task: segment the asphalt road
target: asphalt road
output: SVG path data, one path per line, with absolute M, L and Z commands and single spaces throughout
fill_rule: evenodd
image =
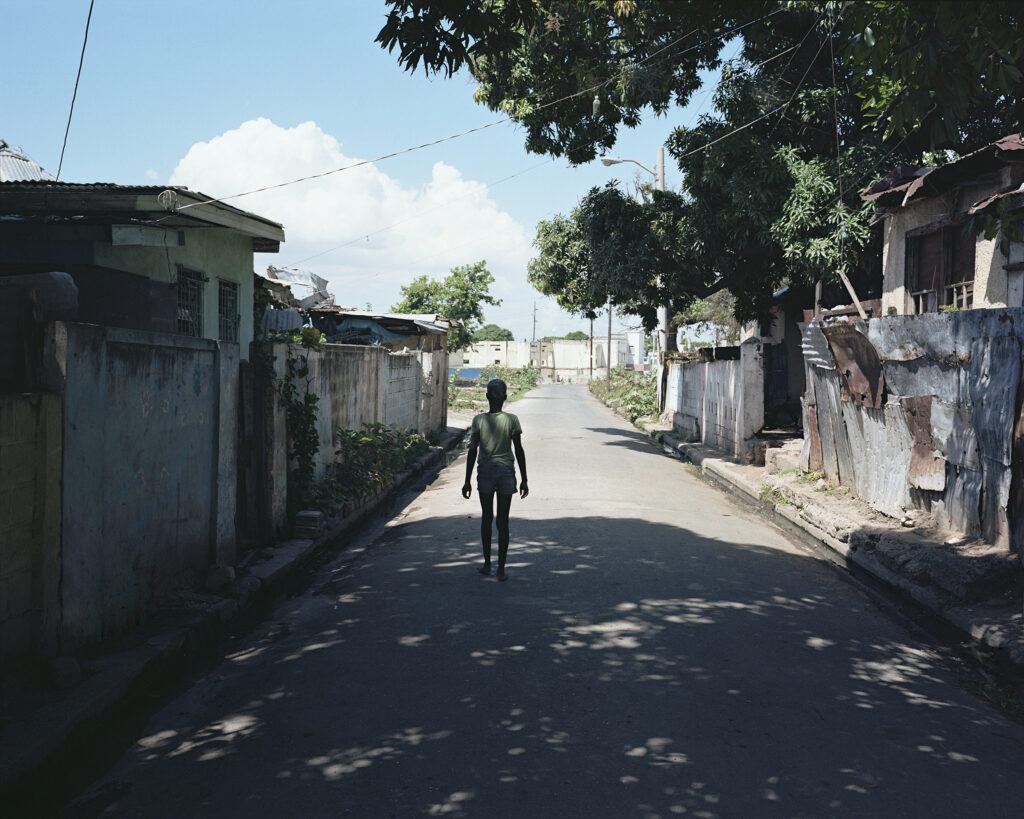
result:
M 151 720 L 144 736 L 94 788 L 110 804 L 103 815 L 142 817 L 673 817 L 1020 817 L 1024 798 L 1024 730 L 954 684 L 938 654 L 873 603 L 855 584 L 651 446 L 580 387 L 551 384 L 508 407 L 522 419 L 532 495 L 513 501 L 508 583 L 478 576 L 478 501 L 460 498 L 465 460 L 459 459 L 390 519 L 375 526 L 322 571 L 310 591 L 285 603 L 268 622 L 238 641 L 219 666 Z

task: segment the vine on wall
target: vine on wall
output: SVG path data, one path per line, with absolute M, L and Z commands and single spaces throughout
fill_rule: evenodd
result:
M 278 381 L 278 390 L 286 409 L 286 423 L 289 446 L 289 457 L 295 464 L 289 473 L 288 510 L 289 521 L 293 521 L 298 511 L 308 508 L 313 498 L 315 463 L 320 443 L 316 427 L 318 415 L 319 396 L 310 390 L 308 353 L 312 350 L 320 350 L 324 339 L 316 328 L 303 328 L 294 341 L 306 352 L 299 352 L 294 343 L 289 345 L 287 352 L 285 377 Z M 300 392 L 298 385 L 300 381 L 304 382 L 304 390 Z

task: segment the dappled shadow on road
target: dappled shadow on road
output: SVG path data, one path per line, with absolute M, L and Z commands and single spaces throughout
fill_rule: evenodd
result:
M 634 518 L 514 519 L 508 584 L 477 576 L 476 517 L 461 515 L 391 526 L 365 553 L 339 567 L 315 591 L 320 615 L 287 615 L 230 658 L 184 717 L 165 716 L 135 748 L 134 760 L 161 772 L 162 787 L 141 780 L 110 815 L 171 815 L 184 802 L 205 816 L 245 808 L 247 815 L 502 816 L 747 816 L 976 815 L 983 804 L 1011 804 L 1023 758 L 1020 730 L 999 727 L 996 715 L 946 682 L 937 659 L 894 625 L 882 622 L 867 601 L 811 558 L 737 540 L 702 538 L 685 529 Z
M 609 440 L 600 441 L 602 445 L 619 447 L 653 454 L 658 452 L 657 448 L 651 438 L 647 435 L 634 430 L 603 427 L 589 427 L 588 431 L 604 436 Z

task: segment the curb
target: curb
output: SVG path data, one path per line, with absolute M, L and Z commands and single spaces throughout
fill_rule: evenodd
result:
M 866 575 L 890 593 L 939 620 L 958 641 L 984 654 L 1019 681 L 1024 681 L 1024 624 L 1018 599 L 1014 605 L 1000 605 L 952 600 L 941 589 L 923 585 L 885 565 L 864 542 L 869 538 L 849 538 L 849 531 L 864 528 L 859 522 L 845 520 L 842 532 L 826 526 L 816 507 L 800 508 L 789 501 L 771 503 L 771 514 L 760 513 L 785 529 L 798 530 L 822 550 L 826 559 L 848 571 Z M 634 423 L 634 427 L 655 439 L 655 434 L 660 434 L 660 448 L 665 454 L 699 467 L 703 478 L 718 488 L 758 507 L 763 507 L 762 492 L 765 484 L 752 480 L 721 454 L 700 444 L 684 442 L 668 430 L 642 427 Z M 606 405 L 614 413 L 628 421 L 616 408 Z M 900 527 L 890 527 L 895 532 L 905 531 Z M 934 548 L 942 548 L 943 544 L 936 542 Z
M 813 520 L 815 509 L 801 509 L 788 503 L 772 503 L 771 512 L 800 530 L 825 549 L 830 560 L 848 570 L 859 570 L 880 583 L 889 591 L 940 619 L 963 642 L 992 653 L 997 662 L 1024 679 L 1024 639 L 1019 606 L 993 606 L 951 601 L 936 588 L 923 585 L 883 564 L 870 550 L 840 538 Z M 663 433 L 663 450 L 669 455 L 693 463 L 715 484 L 760 506 L 762 485 L 756 485 L 745 476 L 738 473 L 729 461 L 712 453 L 702 445 L 683 442 L 668 433 Z M 935 543 L 935 548 L 942 548 L 942 543 Z
M 212 647 L 226 634 L 228 625 L 239 613 L 255 611 L 258 604 L 274 598 L 311 557 L 366 522 L 415 480 L 444 465 L 447 454 L 460 443 L 469 430 L 449 427 L 440 443 L 398 475 L 391 484 L 345 508 L 345 515 L 332 521 L 313 539 L 292 539 L 275 545 L 271 558 L 250 564 L 242 575 L 225 590 L 227 597 L 203 596 L 209 604 L 202 613 L 183 614 L 158 610 L 152 619 L 166 624 L 153 636 L 145 637 L 145 625 L 131 635 L 137 644 L 128 649 L 111 652 L 82 660 L 85 678 L 71 690 L 58 693 L 21 720 L 14 719 L 0 730 L 0 804 L 14 805 L 32 789 L 53 788 L 53 779 L 46 776 L 73 764 L 71 754 L 78 742 L 104 729 L 104 723 L 130 702 L 160 688 L 161 680 L 193 659 L 202 649 Z

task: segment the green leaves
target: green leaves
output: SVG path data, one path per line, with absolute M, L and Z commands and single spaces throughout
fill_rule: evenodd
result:
M 472 334 L 471 340 L 474 342 L 487 341 L 514 341 L 514 337 L 511 331 L 494 324 L 486 324 Z
M 448 350 L 455 350 L 466 346 L 471 342 L 474 331 L 483 320 L 483 304 L 498 306 L 502 301 L 491 296 L 488 291 L 494 280 L 493 275 L 487 270 L 485 260 L 451 269 L 448 276 L 441 280 L 430 280 L 424 274 L 401 288 L 402 299 L 391 308 L 396 313 L 434 313 L 460 322 L 460 326 L 450 328 L 448 336 Z

